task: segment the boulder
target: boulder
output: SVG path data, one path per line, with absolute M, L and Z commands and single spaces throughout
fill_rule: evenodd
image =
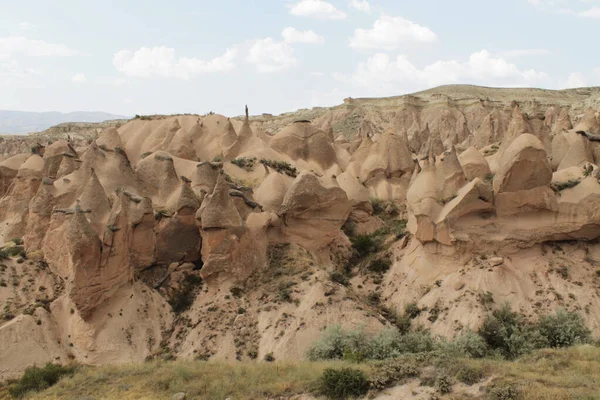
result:
M 488 164 L 488 163 L 480 151 L 473 147 L 470 147 L 459 155 L 460 164 L 467 180 L 470 181 L 476 178 L 483 180 L 492 173 Z
M 345 192 L 338 187 L 326 188 L 321 185 L 317 177 L 311 173 L 305 172 L 298 176 L 288 191 L 280 208 L 278 214 L 282 217 L 284 225 L 284 234 L 296 242 L 309 249 L 318 249 L 326 246 L 335 239 L 339 230 L 349 216 L 351 205 Z
M 499 163 L 499 168 L 494 178 L 494 189 L 495 193 L 512 192 L 533 189 L 538 187 L 547 186 L 550 182 L 552 178 L 552 170 L 548 161 L 543 144 L 535 136 L 528 134 L 522 134 L 515 139 L 501 156 Z

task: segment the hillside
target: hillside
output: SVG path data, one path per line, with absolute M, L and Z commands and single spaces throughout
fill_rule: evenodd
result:
M 86 365 L 129 364 L 154 359 L 199 359 L 225 362 L 262 360 L 269 354 L 278 361 L 301 360 L 326 327 L 337 325 L 374 335 L 390 327 L 405 329 L 408 314 L 412 328 L 450 339 L 480 327 L 488 314 L 505 303 L 531 323 L 562 308 L 579 314 L 594 336 L 600 335 L 600 146 L 600 88 L 559 91 L 445 86 L 414 94 L 384 99 L 346 99 L 344 104 L 281 115 L 227 118 L 221 115 L 144 116 L 107 125 L 65 125 L 26 138 L 37 142 L 20 148 L 5 137 L 0 169 L 0 380 L 19 377 L 27 366 L 49 362 L 75 362 Z

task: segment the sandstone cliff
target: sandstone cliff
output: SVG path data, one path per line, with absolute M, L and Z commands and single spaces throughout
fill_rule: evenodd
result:
M 0 301 L 3 311 L 0 329 L 0 379 L 17 376 L 28 364 L 72 360 L 92 364 L 141 362 L 148 357 L 170 356 L 250 360 L 272 352 L 277 359 L 301 357 L 323 327 L 338 323 L 377 331 L 389 323 L 389 311 L 414 302 L 423 310 L 418 321 L 439 335 L 452 336 L 465 327 L 476 328 L 490 305 L 480 300 L 483 293 L 498 304 L 506 300 L 532 317 L 561 306 L 582 311 L 590 328 L 600 333 L 600 244 L 600 149 L 577 130 L 596 135 L 600 124 L 600 90 L 551 91 L 450 86 L 390 99 L 351 99 L 332 109 L 303 110 L 282 116 L 229 118 L 218 115 L 153 116 L 135 119 L 85 138 L 74 133 L 49 144 L 42 134 L 30 148 L 3 142 L 5 159 L 0 160 Z M 378 245 L 362 255 L 355 243 L 366 234 Z M 381 261 L 390 268 L 373 271 L 372 262 Z

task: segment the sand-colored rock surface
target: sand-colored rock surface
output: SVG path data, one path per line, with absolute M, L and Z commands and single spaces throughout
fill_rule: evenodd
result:
M 594 140 L 599 131 L 600 90 L 593 88 L 560 91 L 444 86 L 415 94 L 383 99 L 346 99 L 342 105 L 271 116 L 174 115 L 145 117 L 88 131 L 50 130 L 45 134 L 8 138 L 0 142 L 0 243 L 2 250 L 0 280 L 14 285 L 0 285 L 0 304 L 6 312 L 0 323 L 0 379 L 18 376 L 27 366 L 51 361 L 93 364 L 141 362 L 149 356 L 248 360 L 271 353 L 279 360 L 301 358 L 323 328 L 335 324 L 377 331 L 390 324 L 383 312 L 413 302 L 426 310 L 416 321 L 436 334 L 452 336 L 465 326 L 476 330 L 486 312 L 477 294 L 490 292 L 498 304 L 505 300 L 533 317 L 560 307 L 587 310 L 583 318 L 595 333 L 600 332 L 600 298 L 595 271 L 600 255 L 596 241 L 600 236 L 600 142 Z M 352 246 L 362 234 L 381 238 L 379 257 L 389 258 L 392 268 L 377 279 L 354 264 L 357 250 Z M 331 279 L 342 271 L 349 276 L 347 287 Z M 557 264 L 568 266 L 568 278 L 554 272 Z

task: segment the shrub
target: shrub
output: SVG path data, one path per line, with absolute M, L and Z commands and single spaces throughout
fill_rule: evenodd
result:
M 384 273 L 388 271 L 390 269 L 391 265 L 391 260 L 388 258 L 377 258 L 369 263 L 368 268 L 367 266 L 368 271 L 369 271 L 373 273 Z
M 483 358 L 488 354 L 489 350 L 485 340 L 479 335 L 469 330 L 457 336 L 453 341 L 448 344 L 451 348 L 450 351 L 460 356 L 466 356 L 474 358 Z
M 486 342 L 488 346 L 492 349 L 498 350 L 505 358 L 512 359 L 528 353 L 535 349 L 543 347 L 547 344 L 544 338 L 536 327 L 529 324 L 524 320 L 523 316 L 511 311 L 510 304 L 506 303 L 491 314 L 486 316 L 483 324 L 478 332 Z
M 435 350 L 437 344 L 433 337 L 429 333 L 421 332 L 415 332 L 414 333 L 410 333 L 401 336 L 398 345 L 398 351 L 401 353 L 420 353 L 429 352 Z
M 22 378 L 16 383 L 9 388 L 9 394 L 15 398 L 20 398 L 30 391 L 42 391 L 56 384 L 62 376 L 71 375 L 75 372 L 75 367 L 66 367 L 48 363 L 43 367 L 30 367 L 26 369 Z
M 390 222 L 390 233 L 392 233 L 395 235 L 396 239 L 400 239 L 406 235 L 407 220 L 395 220 Z
M 275 358 L 272 352 L 269 353 L 264 356 L 264 361 L 269 362 L 274 362 L 275 360 Z
M 244 157 L 240 158 L 236 158 L 231 161 L 231 163 L 247 171 L 252 171 L 254 167 L 257 160 L 256 158 L 251 158 Z
M 385 212 L 386 206 L 386 202 L 378 198 L 371 198 L 370 200 L 373 210 L 373 214 L 377 216 L 382 214 Z
M 289 283 L 283 283 L 278 286 L 277 293 L 277 297 L 279 301 L 286 302 L 292 302 L 291 292 L 290 287 L 293 286 L 293 281 L 292 283 L 288 282 Z
M 556 267 L 556 272 L 565 280 L 569 278 L 570 274 L 569 275 L 569 270 L 567 266 L 561 266 L 557 268 Z
M 397 328 L 389 328 L 381 331 L 372 338 L 371 343 L 371 358 L 377 360 L 382 360 L 400 356 L 401 354 L 398 350 L 401 334 Z
M 26 252 L 23 246 L 19 245 L 15 245 L 15 246 L 3 248 L 0 252 L 0 259 L 5 259 L 11 257 L 15 257 L 20 256 L 18 257 L 26 258 Z
M 298 170 L 290 164 L 286 162 L 273 160 L 261 159 L 260 163 L 273 169 L 280 173 L 283 173 L 293 178 L 296 178 L 298 174 Z
M 348 361 L 357 362 L 361 362 L 370 357 L 371 353 L 370 344 L 370 338 L 366 334 L 362 328 L 355 331 L 351 331 L 347 333 L 344 342 L 344 353 L 343 358 Z
M 445 375 L 442 375 L 437 378 L 435 383 L 435 387 L 438 392 L 442 394 L 447 394 L 452 392 L 452 382 L 451 378 Z
M 307 353 L 308 358 L 312 361 L 327 359 L 343 359 L 346 343 L 346 335 L 341 326 L 339 325 L 333 325 L 325 330 L 324 334 L 321 339 L 315 342 L 309 349 Z
M 379 244 L 373 235 L 358 235 L 350 239 L 352 243 L 353 248 L 357 253 L 358 257 L 363 257 L 371 253 L 376 253 L 379 249 Z
M 396 327 L 401 334 L 409 333 L 412 325 L 412 321 L 410 316 L 405 313 L 401 314 L 395 310 L 387 307 L 383 306 L 381 308 L 382 315 L 391 323 Z
M 323 373 L 320 379 L 318 390 L 320 394 L 325 396 L 329 399 L 347 399 L 351 397 L 356 397 L 363 396 L 368 392 L 370 384 L 364 372 L 358 369 L 344 368 L 339 370 L 328 368 Z
M 367 296 L 367 302 L 373 306 L 376 306 L 380 304 L 381 300 L 381 294 L 378 292 L 370 292 Z
M 411 360 L 400 358 L 388 360 L 375 366 L 370 381 L 372 387 L 378 390 L 382 390 L 391 386 L 407 378 L 410 378 L 418 376 L 418 370 Z
M 255 359 L 258 357 L 258 352 L 254 350 L 251 350 L 247 352 L 247 354 L 249 358 L 254 360 Z
M 23 245 L 24 242 L 23 239 L 19 238 L 13 238 L 12 241 L 15 245 L 19 246 Z
M 334 282 L 338 283 L 346 287 L 349 283 L 348 277 L 344 274 L 336 271 L 330 274 L 330 279 Z
M 551 184 L 551 188 L 556 192 L 559 192 L 569 188 L 573 188 L 581 183 L 581 180 L 577 179 L 569 179 L 568 181 L 564 182 L 558 182 Z
M 521 390 L 516 386 L 512 384 L 503 384 L 505 385 L 494 386 L 488 390 L 488 398 L 491 400 L 519 400 L 523 399 Z
M 563 309 L 558 309 L 555 314 L 542 317 L 538 324 L 538 328 L 541 334 L 547 341 L 549 347 L 566 347 L 581 343 L 587 343 L 591 336 L 591 332 L 586 326 L 584 321 L 580 314 L 575 312 L 569 312 Z
M 202 287 L 202 278 L 194 274 L 189 274 L 185 276 L 179 288 L 173 292 L 168 302 L 171 306 L 176 314 L 184 312 L 191 307 L 195 299 L 197 291 Z
M 482 305 L 486 306 L 486 305 L 494 303 L 494 301 L 493 294 L 490 292 L 488 291 L 484 293 L 479 293 L 479 300 Z
M 486 342 L 488 346 L 494 349 L 500 349 L 504 354 L 508 353 L 508 346 L 507 341 L 517 328 L 517 324 L 521 322 L 517 314 L 512 312 L 509 305 L 505 303 L 500 309 L 494 310 L 492 314 L 486 316 L 482 325 L 478 333 Z
M 473 367 L 466 365 L 462 365 L 456 375 L 456 379 L 465 384 L 470 386 L 480 382 L 483 377 L 483 372 L 481 368 Z
M 416 303 L 412 302 L 413 303 L 407 303 L 405 306 L 405 314 L 409 316 L 412 320 L 418 317 L 421 312 L 421 310 Z

